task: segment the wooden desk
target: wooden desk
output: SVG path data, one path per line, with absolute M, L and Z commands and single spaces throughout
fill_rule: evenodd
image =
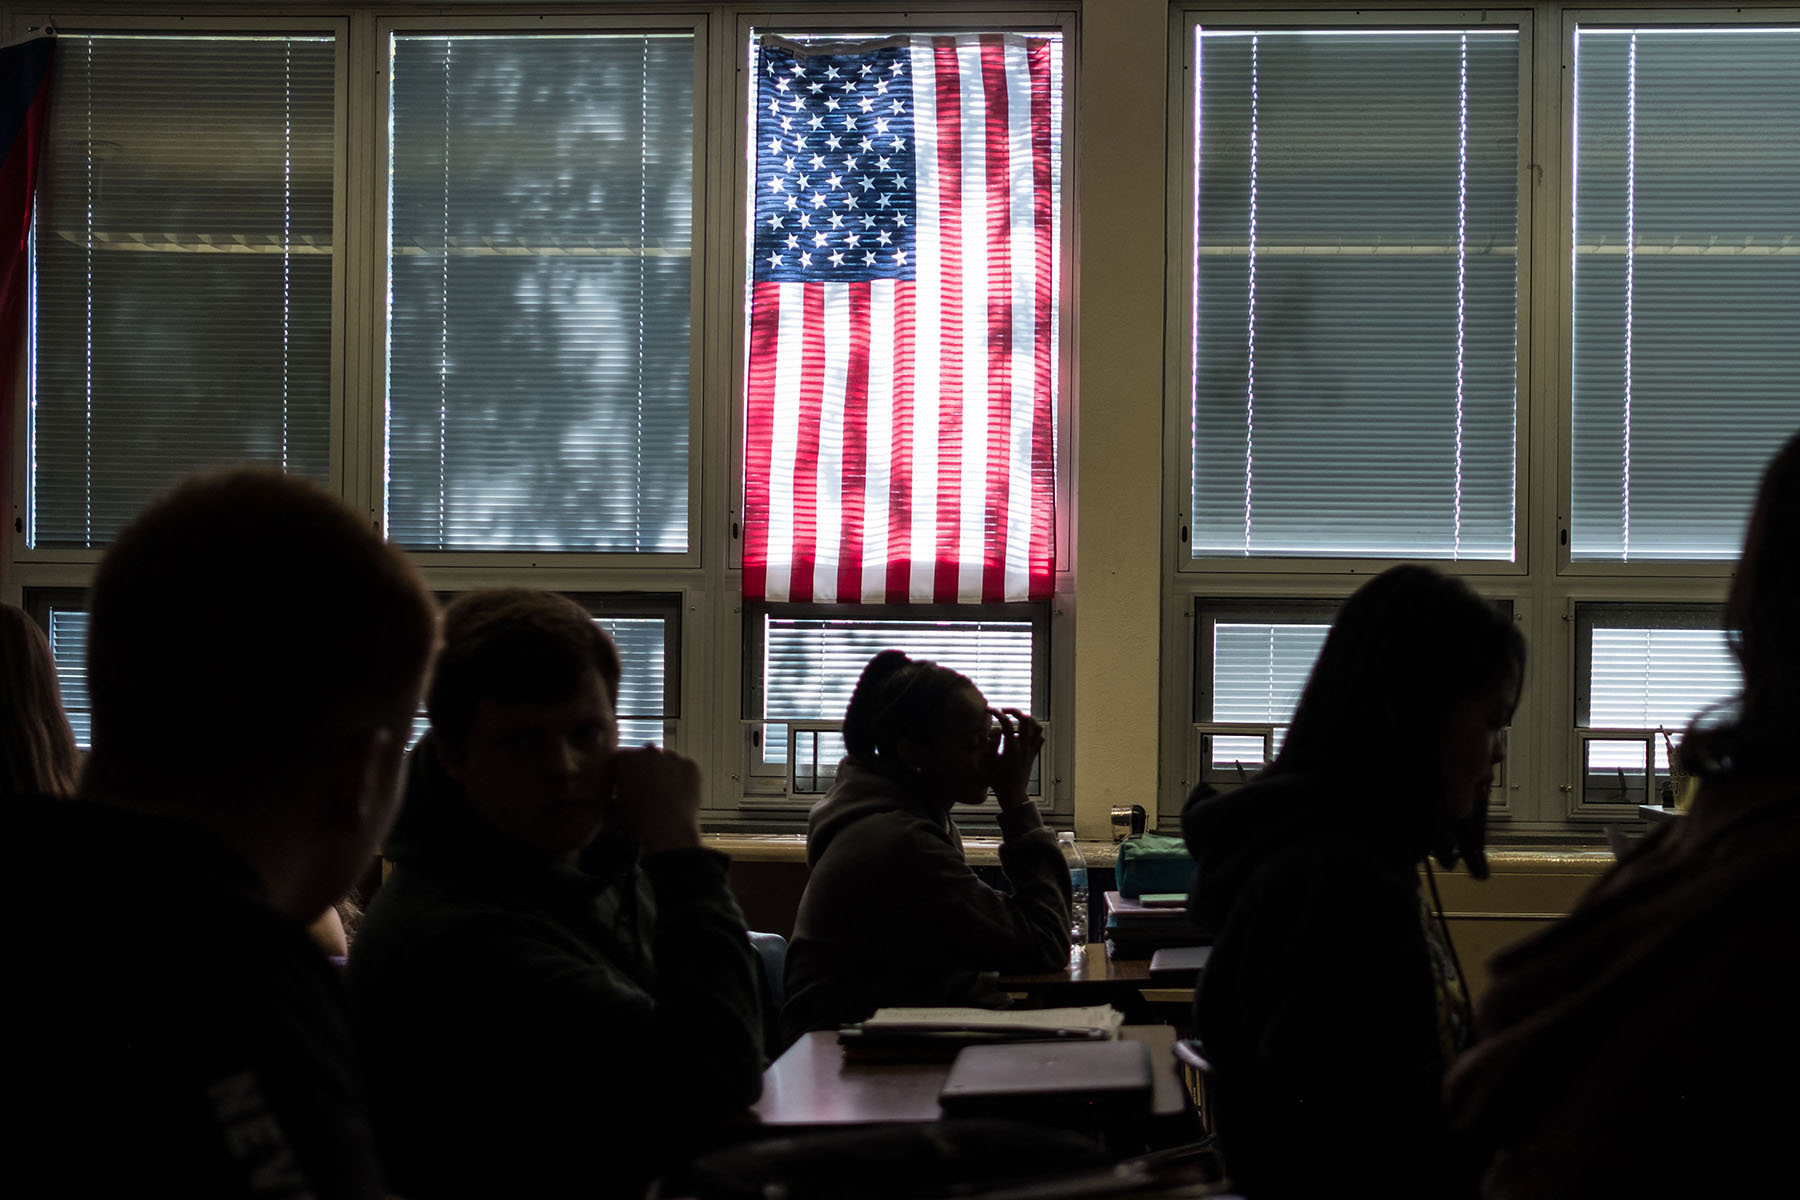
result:
M 935 1121 L 944 1117 L 937 1098 L 951 1065 L 947 1062 L 847 1063 L 832 1031 L 808 1032 L 765 1071 L 762 1097 L 751 1111 L 753 1119 L 764 1126 L 791 1128 L 820 1128 Z M 1172 1051 L 1175 1031 L 1166 1025 L 1125 1026 L 1122 1036 L 1147 1045 L 1154 1065 L 1152 1118 L 1179 1118 L 1187 1112 L 1188 1100 Z
M 1148 959 L 1113 959 L 1108 956 L 1104 943 L 1090 943 L 1081 956 L 1059 971 L 1035 974 L 1001 975 L 999 985 L 1016 999 L 1032 998 L 1045 1007 L 1075 1006 L 1105 1003 L 1131 1003 L 1141 999 L 1150 1004 L 1186 1004 L 1192 1001 L 1193 987 L 1152 986 Z

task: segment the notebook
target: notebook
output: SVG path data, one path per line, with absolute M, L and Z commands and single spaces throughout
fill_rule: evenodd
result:
M 1211 952 L 1211 946 L 1187 946 L 1159 949 L 1152 956 L 1149 969 L 1151 979 L 1157 982 L 1180 983 L 1195 983 L 1205 967 Z
M 946 1115 L 1059 1120 L 1086 1116 L 1111 1117 L 1148 1113 L 1151 1104 L 1153 1085 L 1148 1047 L 1133 1040 L 1090 1042 L 1036 1043 L 968 1046 L 957 1055 L 938 1098 Z

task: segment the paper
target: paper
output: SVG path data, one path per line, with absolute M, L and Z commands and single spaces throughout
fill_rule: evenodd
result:
M 1124 1014 L 1109 1005 L 1045 1009 L 1016 1009 L 996 1010 L 968 1007 L 895 1007 L 881 1009 L 860 1025 L 867 1032 L 902 1029 L 919 1030 L 934 1028 L 950 1030 L 1099 1030 L 1108 1038 L 1116 1038 L 1124 1022 Z

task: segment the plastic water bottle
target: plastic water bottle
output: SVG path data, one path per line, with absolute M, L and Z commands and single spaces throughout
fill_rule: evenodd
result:
M 1089 896 L 1087 865 L 1075 842 L 1073 832 L 1064 831 L 1057 834 L 1058 845 L 1070 870 L 1072 898 L 1072 909 L 1070 937 L 1072 947 L 1078 951 L 1088 944 Z

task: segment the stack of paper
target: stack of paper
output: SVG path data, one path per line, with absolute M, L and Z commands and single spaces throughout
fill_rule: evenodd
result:
M 969 1007 L 899 1007 L 882 1009 L 863 1022 L 839 1030 L 839 1042 L 850 1051 L 951 1053 L 965 1045 L 995 1042 L 1092 1041 L 1117 1039 L 1125 1016 L 1110 1005 L 1027 1010 L 993 1010 Z
M 1148 905 L 1137 899 L 1125 897 L 1115 890 L 1105 893 L 1107 914 L 1105 926 L 1109 955 L 1122 958 L 1144 958 L 1163 948 L 1200 944 L 1207 940 L 1189 920 L 1184 905 Z

